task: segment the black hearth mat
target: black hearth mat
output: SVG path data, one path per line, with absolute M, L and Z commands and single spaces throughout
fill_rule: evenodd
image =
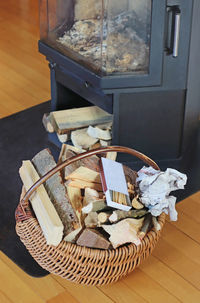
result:
M 30 159 L 41 150 L 47 147 L 49 147 L 56 161 L 59 154 L 59 149 L 53 144 L 48 141 L 48 136 L 41 122 L 43 114 L 50 111 L 50 102 L 46 102 L 0 120 L 0 167 L 1 169 L 0 184 L 0 250 L 2 251 L 22 269 L 31 276 L 40 277 L 47 275 L 49 273 L 42 269 L 35 261 L 28 252 L 17 236 L 15 230 L 15 210 L 18 204 L 22 186 L 18 171 L 23 160 Z M 200 189 L 200 131 L 194 138 L 186 151 L 184 156 L 177 168 L 170 160 L 166 167 L 173 167 L 178 169 L 188 175 L 188 182 L 185 190 L 175 192 L 177 197 L 178 202 L 194 193 Z M 159 166 L 163 169 L 162 164 L 158 162 Z
M 49 147 L 56 158 L 58 155 L 58 149 L 48 142 L 48 137 L 41 121 L 44 113 L 50 111 L 50 102 L 46 102 L 0 120 L 0 169 L 1 167 L 0 185 L 0 250 L 5 254 L 27 273 L 32 276 L 37 277 L 47 276 L 48 272 L 42 269 L 35 261 L 28 252 L 17 236 L 15 230 L 15 218 L 14 213 L 19 201 L 20 194 L 22 186 L 18 171 L 23 160 L 31 159 L 35 154 L 44 148 Z

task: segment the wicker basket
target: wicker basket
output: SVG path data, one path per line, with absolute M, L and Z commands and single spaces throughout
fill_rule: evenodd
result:
M 55 274 L 77 283 L 88 285 L 102 285 L 111 283 L 116 281 L 132 271 L 144 260 L 150 255 L 156 244 L 160 236 L 161 231 L 156 231 L 153 229 L 144 237 L 139 246 L 132 244 L 122 246 L 116 249 L 104 250 L 83 247 L 63 241 L 56 247 L 47 244 L 39 224 L 30 207 L 28 199 L 35 190 L 43 183 L 54 174 L 68 165 L 74 162 L 98 153 L 113 151 L 128 153 L 139 158 L 156 169 L 159 169 L 156 163 L 144 155 L 132 149 L 118 146 L 110 146 L 110 147 L 98 149 L 83 153 L 69 159 L 59 164 L 40 179 L 29 189 L 20 202 L 16 210 L 16 231 L 22 241 L 29 252 L 39 265 L 51 273 Z M 162 230 L 165 220 L 165 214 L 161 214 L 158 219 Z

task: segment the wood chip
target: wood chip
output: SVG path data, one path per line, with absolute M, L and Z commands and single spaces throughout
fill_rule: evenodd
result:
M 89 126 L 87 130 L 87 134 L 90 136 L 94 138 L 96 138 L 104 140 L 111 140 L 112 136 L 111 138 L 111 132 L 108 130 L 104 130 L 97 127 Z
M 115 224 L 109 225 L 102 225 L 102 228 L 110 235 L 109 239 L 112 244 L 114 248 L 116 248 L 123 244 L 128 243 L 133 243 L 137 245 L 139 245 L 141 242 L 138 236 L 138 232 L 142 226 L 144 218 L 138 219 L 127 218 Z
M 87 134 L 87 128 L 82 128 L 84 129 L 79 129 L 71 132 L 71 139 L 74 146 L 78 148 L 82 149 L 82 148 L 87 150 L 88 149 L 96 143 L 98 142 L 98 139 L 94 138 L 93 138 Z

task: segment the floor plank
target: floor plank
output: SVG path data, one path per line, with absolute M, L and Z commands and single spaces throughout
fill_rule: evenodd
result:
M 54 276 L 54 279 L 60 283 L 79 303 L 88 303 L 88 300 L 90 300 L 90 302 L 100 303 L 104 302 L 105 303 L 109 303 L 114 302 L 113 300 L 108 297 L 96 287 L 92 286 L 89 286 L 79 285 L 66 280 L 56 276 Z
M 100 290 L 115 302 L 124 303 L 133 303 L 131 302 L 143 303 L 148 302 L 138 294 L 128 287 L 129 286 L 125 284 L 123 280 L 121 281 L 119 281 L 116 283 L 109 285 L 98 287 L 99 289 Z
M 140 267 L 140 269 L 155 281 L 158 281 L 160 285 L 166 289 L 176 297 L 181 302 L 187 303 L 189 302 L 198 303 L 200 299 L 200 291 L 198 290 L 182 277 L 163 263 L 153 256 L 150 256 Z
M 3 303 L 11 303 L 14 301 L 9 300 L 7 296 L 1 291 L 0 292 L 0 302 Z
M 166 303 L 179 302 L 180 302 L 175 296 L 175 294 L 171 293 L 165 288 L 164 288 L 158 283 L 160 282 L 154 280 L 141 270 L 140 269 L 136 269 L 135 271 L 130 274 L 124 279 L 124 283 L 130 287 L 130 289 L 131 289 L 139 295 L 145 300 L 150 303 L 154 302 L 155 303 L 159 303 L 161 302 L 161 298 L 163 298 L 162 301 Z
M 64 302 L 69 303 L 67 302 L 72 303 L 80 303 L 66 291 L 62 293 L 55 297 L 54 297 L 47 301 L 47 303 L 66 303 Z
M 167 241 L 163 239 L 161 239 L 152 254 L 156 257 L 168 267 L 173 270 L 186 280 L 187 282 L 191 284 L 195 287 L 200 290 L 200 268 L 199 264 L 198 264 L 192 260 L 192 255 L 191 258 L 186 257 L 178 248 L 178 247 L 173 246 Z
M 0 260 L 2 260 L 24 283 L 29 286 L 31 285 L 32 290 L 40 297 L 45 301 L 45 302 L 53 297 L 55 297 L 66 290 L 62 287 L 59 283 L 55 281 L 51 275 L 46 276 L 38 279 L 39 278 L 34 278 L 30 276 L 27 274 L 22 270 L 5 255 L 1 252 L 0 253 Z
M 0 290 L 4 293 L 7 298 L 16 303 L 28 303 L 26 302 L 33 303 L 44 303 L 45 301 L 36 294 L 32 288 L 31 284 L 28 285 L 22 281 L 18 275 L 13 271 L 0 259 Z

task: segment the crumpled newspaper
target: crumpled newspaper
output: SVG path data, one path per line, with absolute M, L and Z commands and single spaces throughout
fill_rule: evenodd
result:
M 139 183 L 139 187 L 141 194 L 140 198 L 142 203 L 149 209 L 150 213 L 154 216 L 159 216 L 163 212 L 170 215 L 170 221 L 177 221 L 177 212 L 175 208 L 176 197 L 169 195 L 171 191 L 174 191 L 179 189 L 183 189 L 187 181 L 187 177 L 185 174 L 181 173 L 175 169 L 169 168 L 164 172 L 160 171 L 161 170 L 156 170 L 151 167 L 144 167 L 138 172 L 138 176 L 137 180 Z

